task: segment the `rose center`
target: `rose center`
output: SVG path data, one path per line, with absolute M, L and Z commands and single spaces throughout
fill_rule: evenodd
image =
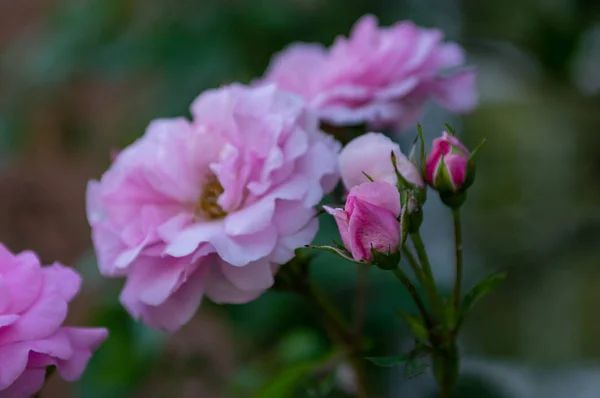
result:
M 196 215 L 211 220 L 219 219 L 225 217 L 227 214 L 217 202 L 219 197 L 224 191 L 216 176 L 213 175 L 207 179 L 201 196 L 196 206 Z

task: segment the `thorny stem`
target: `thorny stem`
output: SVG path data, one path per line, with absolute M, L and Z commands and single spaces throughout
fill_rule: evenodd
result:
M 367 398 L 366 381 L 366 377 L 362 360 L 360 356 L 360 350 L 355 337 L 351 331 L 348 323 L 341 315 L 337 308 L 325 294 L 310 281 L 307 281 L 307 293 L 309 297 L 321 311 L 330 335 L 345 351 L 356 376 L 357 398 Z
M 455 246 L 456 264 L 456 272 L 453 298 L 454 302 L 454 306 L 457 311 L 460 305 L 461 295 L 462 274 L 463 262 L 462 237 L 462 229 L 460 215 L 460 209 L 455 207 L 452 211 L 454 227 Z

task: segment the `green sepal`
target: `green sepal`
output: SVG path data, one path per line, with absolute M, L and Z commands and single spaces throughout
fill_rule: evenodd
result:
M 379 268 L 383 270 L 390 270 L 395 269 L 398 265 L 401 258 L 401 254 L 399 250 L 392 252 L 389 248 L 387 253 L 380 252 L 371 247 L 372 258 L 371 263 L 375 265 Z
M 316 245 L 309 245 L 305 246 L 306 248 L 322 250 L 328 252 L 335 254 L 344 259 L 351 262 L 358 264 L 364 265 L 366 262 L 357 261 L 352 257 L 351 253 L 344 248 L 336 247 L 337 245 L 335 242 L 336 246 Z

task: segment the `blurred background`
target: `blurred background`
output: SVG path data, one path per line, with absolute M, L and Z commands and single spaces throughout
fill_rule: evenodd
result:
M 424 26 L 437 27 L 467 48 L 470 63 L 479 68 L 480 107 L 473 113 L 458 119 L 432 106 L 422 120 L 428 139 L 440 134 L 445 122 L 453 125 L 470 148 L 486 137 L 488 141 L 478 158 L 478 178 L 465 209 L 467 286 L 496 270 L 509 270 L 509 280 L 478 307 L 466 324 L 460 344 L 465 357 L 458 397 L 600 398 L 600 249 L 600 2 L 592 0 L 506 0 L 499 2 L 472 0 L 182 0 L 4 0 L 0 4 L 0 239 L 14 251 L 33 248 L 47 264 L 57 260 L 78 268 L 85 278 L 84 289 L 72 307 L 70 323 L 109 326 L 111 335 L 90 363 L 85 376 L 71 386 L 53 377 L 41 397 L 146 398 L 343 397 L 349 380 L 344 367 L 320 381 L 302 379 L 302 367 L 327 353 L 331 345 L 310 307 L 293 295 L 271 292 L 245 306 L 215 306 L 205 301 L 194 320 L 171 337 L 132 321 L 117 302 L 122 281 L 101 279 L 95 266 L 84 209 L 85 181 L 99 177 L 109 163 L 111 149 L 123 147 L 142 134 L 150 119 L 188 114 L 188 104 L 204 89 L 235 81 L 248 82 L 262 74 L 272 54 L 293 41 L 314 41 L 330 44 L 337 34 L 347 34 L 355 21 L 366 12 L 378 15 L 383 26 L 408 18 Z M 374 355 L 400 353 L 411 345 L 407 332 L 394 310 L 410 309 L 408 297 L 389 275 L 371 270 L 367 327 Z M 452 277 L 450 216 L 432 193 L 426 209 L 425 236 L 439 282 L 449 287 Z M 376 397 L 436 397 L 427 375 L 406 381 L 401 367 L 382 370 L 369 367 Z M 344 309 L 353 297 L 354 266 L 320 254 L 313 267 L 316 279 Z M 318 241 L 325 242 L 338 235 L 330 220 L 323 217 Z M 397 139 L 407 149 L 416 132 L 409 131 Z

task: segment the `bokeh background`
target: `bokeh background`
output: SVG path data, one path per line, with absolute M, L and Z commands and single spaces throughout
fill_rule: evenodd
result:
M 326 353 L 331 345 L 311 308 L 294 295 L 272 292 L 245 306 L 215 306 L 206 301 L 192 322 L 170 337 L 132 321 L 117 302 L 121 281 L 101 279 L 96 268 L 85 217 L 84 191 L 87 179 L 98 177 L 109 163 L 111 149 L 123 147 L 142 134 L 150 119 L 188 114 L 188 105 L 202 90 L 235 81 L 248 82 L 262 74 L 272 54 L 293 41 L 317 41 L 329 45 L 337 34 L 345 34 L 362 14 L 374 13 L 385 26 L 403 18 L 440 29 L 467 48 L 470 63 L 479 67 L 480 108 L 459 119 L 432 106 L 422 120 L 428 139 L 440 133 L 444 123 L 451 123 L 471 148 L 486 136 L 488 141 L 478 159 L 478 180 L 470 192 L 465 214 L 467 285 L 498 269 L 509 269 L 509 280 L 479 306 L 467 322 L 461 342 L 465 362 L 458 397 L 600 398 L 600 183 L 600 2 L 592 0 L 327 0 L 33 0 L 11 1 L 0 1 L 0 240 L 14 250 L 35 249 L 46 263 L 57 260 L 78 268 L 85 278 L 84 290 L 74 304 L 70 323 L 108 326 L 111 334 L 80 381 L 69 386 L 53 376 L 41 397 L 261 398 L 309 397 L 333 387 L 330 397 L 343 397 L 348 378 L 344 368 L 318 385 L 298 377 L 304 364 Z M 389 275 L 371 271 L 367 328 L 374 354 L 400 353 L 412 343 L 394 310 L 408 307 L 408 297 Z M 439 281 L 447 287 L 452 281 L 450 216 L 432 194 L 426 208 L 425 237 Z M 370 369 L 376 397 L 435 397 L 429 376 L 405 380 L 402 368 Z M 354 267 L 326 254 L 319 256 L 313 268 L 317 280 L 344 309 L 353 297 Z M 319 240 L 324 242 L 337 235 L 330 219 L 322 218 Z M 406 149 L 414 137 L 414 129 L 397 138 Z

